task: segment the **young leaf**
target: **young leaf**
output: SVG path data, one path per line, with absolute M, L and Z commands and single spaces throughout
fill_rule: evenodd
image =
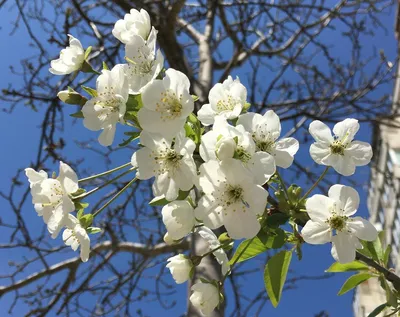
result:
M 84 55 L 84 59 L 87 60 L 88 57 L 91 52 L 92 48 L 92 46 L 89 46 L 86 50 Z
M 338 295 L 342 295 L 346 293 L 357 286 L 358 285 L 372 277 L 374 276 L 369 273 L 362 272 L 364 273 L 359 273 L 354 275 L 347 279 L 340 290 L 339 289 Z
M 270 299 L 273 306 L 276 307 L 279 303 L 284 285 L 286 280 L 287 274 L 292 256 L 292 252 L 284 250 L 276 254 L 271 258 L 270 258 L 265 267 L 264 274 L 264 281 L 266 289 Z
M 266 218 L 266 225 L 269 227 L 273 228 L 277 228 L 281 225 L 285 224 L 289 219 L 290 218 L 288 215 L 281 213 L 274 213 Z
M 83 114 L 81 110 L 80 110 L 77 112 L 69 115 L 72 117 L 77 118 L 84 118 Z
M 375 308 L 368 316 L 369 317 L 375 317 L 377 316 L 388 306 L 387 303 L 383 303 L 385 304 L 382 304 Z
M 369 270 L 369 266 L 359 261 L 354 261 L 352 262 L 343 264 L 338 262 L 333 263 L 326 271 L 327 272 L 345 272 L 354 271 Z
M 106 63 L 104 61 L 102 62 L 103 70 L 109 70 L 109 69 Z
M 130 143 L 140 137 L 140 132 L 134 131 L 132 132 L 125 132 L 124 134 L 129 136 L 129 138 L 125 140 L 123 140 L 123 142 L 118 145 L 121 147 L 125 146 L 129 144 L 131 144 Z
M 85 86 L 81 85 L 83 86 L 81 86 L 84 91 L 88 93 L 91 97 L 97 97 L 97 91 L 95 89 Z

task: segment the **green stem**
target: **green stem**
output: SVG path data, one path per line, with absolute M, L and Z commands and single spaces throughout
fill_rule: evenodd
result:
M 95 217 L 102 211 L 106 208 L 116 199 L 126 190 L 138 179 L 136 177 L 126 184 L 117 194 L 116 194 L 104 205 L 94 213 L 93 212 L 93 217 Z
M 131 165 L 130 161 L 129 163 L 124 164 L 120 166 L 105 172 L 99 174 L 93 175 L 89 177 L 78 180 L 78 182 L 84 182 L 100 177 L 104 176 L 119 170 L 124 168 L 130 165 Z
M 279 170 L 276 170 L 276 174 L 279 180 L 281 185 L 288 200 L 289 200 L 289 196 L 288 193 L 287 188 L 283 180 L 278 171 Z
M 328 171 L 330 167 L 328 166 L 327 166 L 324 171 L 320 176 L 318 179 L 312 186 L 304 195 L 300 200 L 301 203 L 304 199 L 306 199 L 308 195 L 312 192 L 322 179 L 324 178 Z
M 225 274 L 221 282 L 223 285 L 226 278 L 232 271 L 232 269 L 234 266 L 238 261 L 247 249 L 251 244 L 256 237 L 254 237 L 250 239 L 248 243 L 243 249 L 240 253 L 238 257 L 235 260 L 230 267 L 229 271 Z
M 133 167 L 128 170 L 122 173 L 108 181 L 101 185 L 81 195 L 74 197 L 71 198 L 74 200 L 79 200 L 84 198 L 101 189 L 117 180 L 122 177 L 126 175 L 135 170 L 136 170 L 136 167 Z

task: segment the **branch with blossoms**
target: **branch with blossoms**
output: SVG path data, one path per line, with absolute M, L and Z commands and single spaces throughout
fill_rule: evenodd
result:
M 209 103 L 202 105 L 196 116 L 193 112 L 197 96 L 190 94 L 190 82 L 185 74 L 172 68 L 166 69 L 161 51 L 157 49 L 157 31 L 152 25 L 146 10 L 133 10 L 114 25 L 113 35 L 125 45 L 125 64 L 119 64 L 109 69 L 105 62 L 100 73 L 92 68 L 89 58 L 91 49 L 84 49 L 80 41 L 69 35 L 70 45 L 60 52 L 60 58 L 51 62 L 50 73 L 57 75 L 78 74 L 79 71 L 97 74 L 96 89 L 82 85 L 82 94 L 70 88 L 58 93 L 58 97 L 67 104 L 79 105 L 82 109 L 71 116 L 83 119 L 84 126 L 92 131 L 101 131 L 98 140 L 102 146 L 113 145 L 118 122 L 132 129 L 125 134 L 129 137 L 119 146 L 125 146 L 139 140 L 140 148 L 131 156 L 131 162 L 102 173 L 80 180 L 70 166 L 60 161 L 60 174 L 49 177 L 46 172 L 26 168 L 35 210 L 43 219 L 53 240 L 62 231 L 63 242 L 75 251 L 80 247 L 80 258 L 84 263 L 90 259 L 90 236 L 101 231 L 95 224 L 98 216 L 136 182 L 154 178 L 152 189 L 155 197 L 149 204 L 162 206 L 162 218 L 166 228 L 165 243 L 178 246 L 195 233 L 200 235 L 209 246 L 208 251 L 201 255 L 179 254 L 168 259 L 168 267 L 177 284 L 186 282 L 205 257 L 212 254 L 221 266 L 222 280 L 212 280 L 201 277 L 191 288 L 190 302 L 206 316 L 224 302 L 223 290 L 225 281 L 237 263 L 247 261 L 271 249 L 281 250 L 271 257 L 265 266 L 264 277 L 265 287 L 272 304 L 276 307 L 280 300 L 293 252 L 301 259 L 303 243 L 316 244 L 332 243 L 332 255 L 336 262 L 327 270 L 331 272 L 355 271 L 359 272 L 346 281 L 339 293 L 344 294 L 369 278 L 378 277 L 387 295 L 387 303 L 377 308 L 375 315 L 389 307 L 396 313 L 399 309 L 399 277 L 387 270 L 390 249 L 384 250 L 377 230 L 371 223 L 360 217 L 352 217 L 357 211 L 360 201 L 357 191 L 350 187 L 338 184 L 332 186 L 326 195 L 317 194 L 309 197 L 330 169 L 345 177 L 353 175 L 357 166 L 366 166 L 372 158 L 372 147 L 367 143 L 353 140 L 360 126 L 356 119 L 347 119 L 336 124 L 331 132 L 328 126 L 319 121 L 310 122 L 309 131 L 315 141 L 310 148 L 310 155 L 315 162 L 327 167 L 317 181 L 303 194 L 303 189 L 295 184 L 286 184 L 279 170 L 290 168 L 300 144 L 295 138 L 280 138 L 281 126 L 279 116 L 271 109 L 263 115 L 250 112 L 251 106 L 247 101 L 247 88 L 238 80 L 231 77 L 211 88 L 208 97 Z M 127 175 L 132 175 L 131 180 L 102 206 L 89 212 L 89 206 L 83 199 Z M 86 181 L 99 178 L 107 174 L 118 175 L 94 189 L 88 190 L 82 186 Z M 238 245 L 230 260 L 225 251 L 232 249 L 236 240 L 247 239 Z M 226 232 L 217 237 L 213 230 L 225 227 Z

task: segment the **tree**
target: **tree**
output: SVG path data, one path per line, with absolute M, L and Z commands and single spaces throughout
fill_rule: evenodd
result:
M 47 52 L 67 46 L 67 34 L 71 33 L 92 46 L 89 61 L 93 68 L 99 70 L 104 62 L 109 66 L 124 62 L 124 47 L 111 33 L 114 23 L 133 7 L 146 9 L 150 15 L 153 26 L 158 30 L 158 42 L 169 68 L 173 68 L 186 74 L 190 81 L 192 93 L 198 97 L 197 110 L 208 101 L 208 94 L 214 83 L 223 81 L 232 73 L 238 74 L 247 87 L 247 98 L 253 112 L 264 112 L 265 108 L 274 110 L 289 129 L 285 136 L 295 136 L 306 143 L 310 140 L 304 132 L 311 118 L 333 123 L 348 117 L 356 117 L 361 122 L 378 122 L 383 119 L 382 113 L 389 113 L 391 102 L 389 94 L 381 94 L 379 88 L 391 85 L 396 63 L 389 62 L 383 53 L 366 55 L 364 41 L 374 38 L 375 30 L 383 27 L 381 20 L 394 6 L 393 1 L 339 1 L 331 5 L 321 1 L 285 1 L 276 3 L 264 1 L 130 1 L 124 0 L 104 1 L 27 1 L 17 0 L 14 9 L 18 16 L 15 28 L 27 29 L 35 53 L 23 60 L 19 70 L 12 69 L 14 74 L 23 76 L 23 83 L 4 88 L 2 99 L 7 105 L 6 110 L 10 112 L 23 105 L 43 113 L 40 138 L 36 158 L 31 165 L 36 170 L 44 168 L 53 161 L 67 160 L 81 176 L 93 174 L 94 170 L 80 168 L 81 159 L 71 163 L 64 150 L 69 137 L 62 131 L 65 123 L 71 124 L 65 116 L 74 112 L 58 99 L 56 93 L 70 85 L 78 91 L 80 85 L 92 86 L 97 74 L 89 73 L 54 78 L 48 71 L 49 63 L 55 57 Z M 92 262 L 89 268 L 82 266 L 79 257 L 69 254 L 72 258 L 54 261 L 54 253 L 68 250 L 57 243 L 49 243 L 46 230 L 32 232 L 22 213 L 22 208 L 31 196 L 19 170 L 8 192 L 1 192 L 1 197 L 7 201 L 13 214 L 12 222 L 2 220 L 1 225 L 10 231 L 10 238 L 1 248 L 22 250 L 30 256 L 15 264 L 13 273 L 4 277 L 4 287 L 0 289 L 2 295 L 13 291 L 14 301 L 10 308 L 24 300 L 28 302 L 30 315 L 43 315 L 61 312 L 68 315 L 91 313 L 110 314 L 123 310 L 127 316 L 132 314 L 132 303 L 150 298 L 157 300 L 162 307 L 169 308 L 164 300 L 172 291 L 162 264 L 174 252 L 192 249 L 195 254 L 203 254 L 205 247 L 197 236 L 174 245 L 168 245 L 163 242 L 164 229 L 158 208 L 147 205 L 153 197 L 148 182 L 135 183 L 110 207 L 101 214 L 101 232 L 92 248 Z M 270 300 L 263 289 L 251 300 L 240 295 L 237 279 L 244 273 L 233 271 L 229 278 L 234 295 L 233 315 L 244 316 L 252 312 L 260 313 L 266 301 Z M 116 146 L 105 148 L 78 139 L 77 146 L 96 153 L 103 158 L 106 168 L 115 167 L 116 153 L 127 156 L 138 148 L 132 142 L 122 149 Z M 290 179 L 302 178 L 296 181 L 315 182 L 319 172 L 296 160 L 291 171 L 286 176 Z M 109 185 L 114 189 L 91 203 L 90 210 L 97 210 L 129 182 L 123 177 Z M 221 280 L 219 267 L 210 256 L 202 261 L 194 276 L 206 271 L 211 279 Z M 148 273 L 154 281 L 152 289 L 144 289 L 142 285 Z M 314 275 L 291 278 L 286 287 L 290 288 L 301 278 L 322 278 Z M 322 190 L 335 183 L 333 176 L 318 184 Z M 338 43 L 346 43 L 346 53 L 337 52 Z M 105 175 L 91 183 L 95 186 L 109 178 Z M 190 316 L 199 314 L 195 307 L 189 306 Z M 128 259 L 125 267 L 121 267 L 118 258 Z M 97 301 L 85 302 L 85 296 L 94 296 Z M 10 6 L 9 1 L 1 1 L 0 8 Z M 265 252 L 265 263 L 273 253 Z M 35 30 L 39 27 L 44 31 L 39 35 Z M 224 315 L 221 307 L 216 316 Z

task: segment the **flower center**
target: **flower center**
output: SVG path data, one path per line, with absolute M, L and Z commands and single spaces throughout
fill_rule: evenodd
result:
M 155 161 L 159 164 L 158 169 L 153 171 L 159 175 L 168 172 L 174 173 L 180 166 L 183 155 L 178 154 L 174 149 L 165 149 L 167 150 L 162 150 L 157 153 L 158 154 L 154 153 L 154 157 Z
M 135 59 L 129 59 L 128 58 L 130 75 L 145 75 L 151 73 L 154 64 L 154 60 L 145 60 L 138 58 L 140 59 L 133 58 Z
M 237 202 L 237 201 L 242 199 L 243 195 L 243 190 L 241 187 L 237 186 L 233 186 L 229 185 L 227 190 L 226 193 L 229 200 L 233 202 Z
M 234 155 L 234 159 L 235 158 L 245 163 L 246 163 L 251 159 L 251 155 L 241 147 L 238 147 Z
M 172 120 L 176 118 L 181 116 L 182 110 L 183 107 L 181 103 L 182 99 L 182 94 L 179 95 L 179 98 L 176 94 L 176 93 L 170 90 L 161 93 L 161 97 L 160 102 L 157 102 L 155 111 L 159 112 L 161 114 L 161 118 L 163 122 L 170 120 Z
M 265 152 L 271 153 L 275 145 L 275 142 L 271 140 L 262 140 L 264 141 L 259 141 L 255 142 L 258 149 L 259 150 Z
M 218 112 L 227 111 L 233 110 L 235 105 L 235 103 L 233 99 L 229 94 L 227 99 L 225 99 L 219 100 L 216 105 Z
M 343 142 L 339 140 L 335 140 L 330 146 L 331 153 L 334 154 L 343 156 L 345 151 L 346 145 L 342 143 Z
M 345 229 L 348 217 L 344 216 L 339 216 L 335 214 L 333 214 L 333 216 L 326 221 L 330 226 L 332 230 L 343 231 L 343 229 Z

